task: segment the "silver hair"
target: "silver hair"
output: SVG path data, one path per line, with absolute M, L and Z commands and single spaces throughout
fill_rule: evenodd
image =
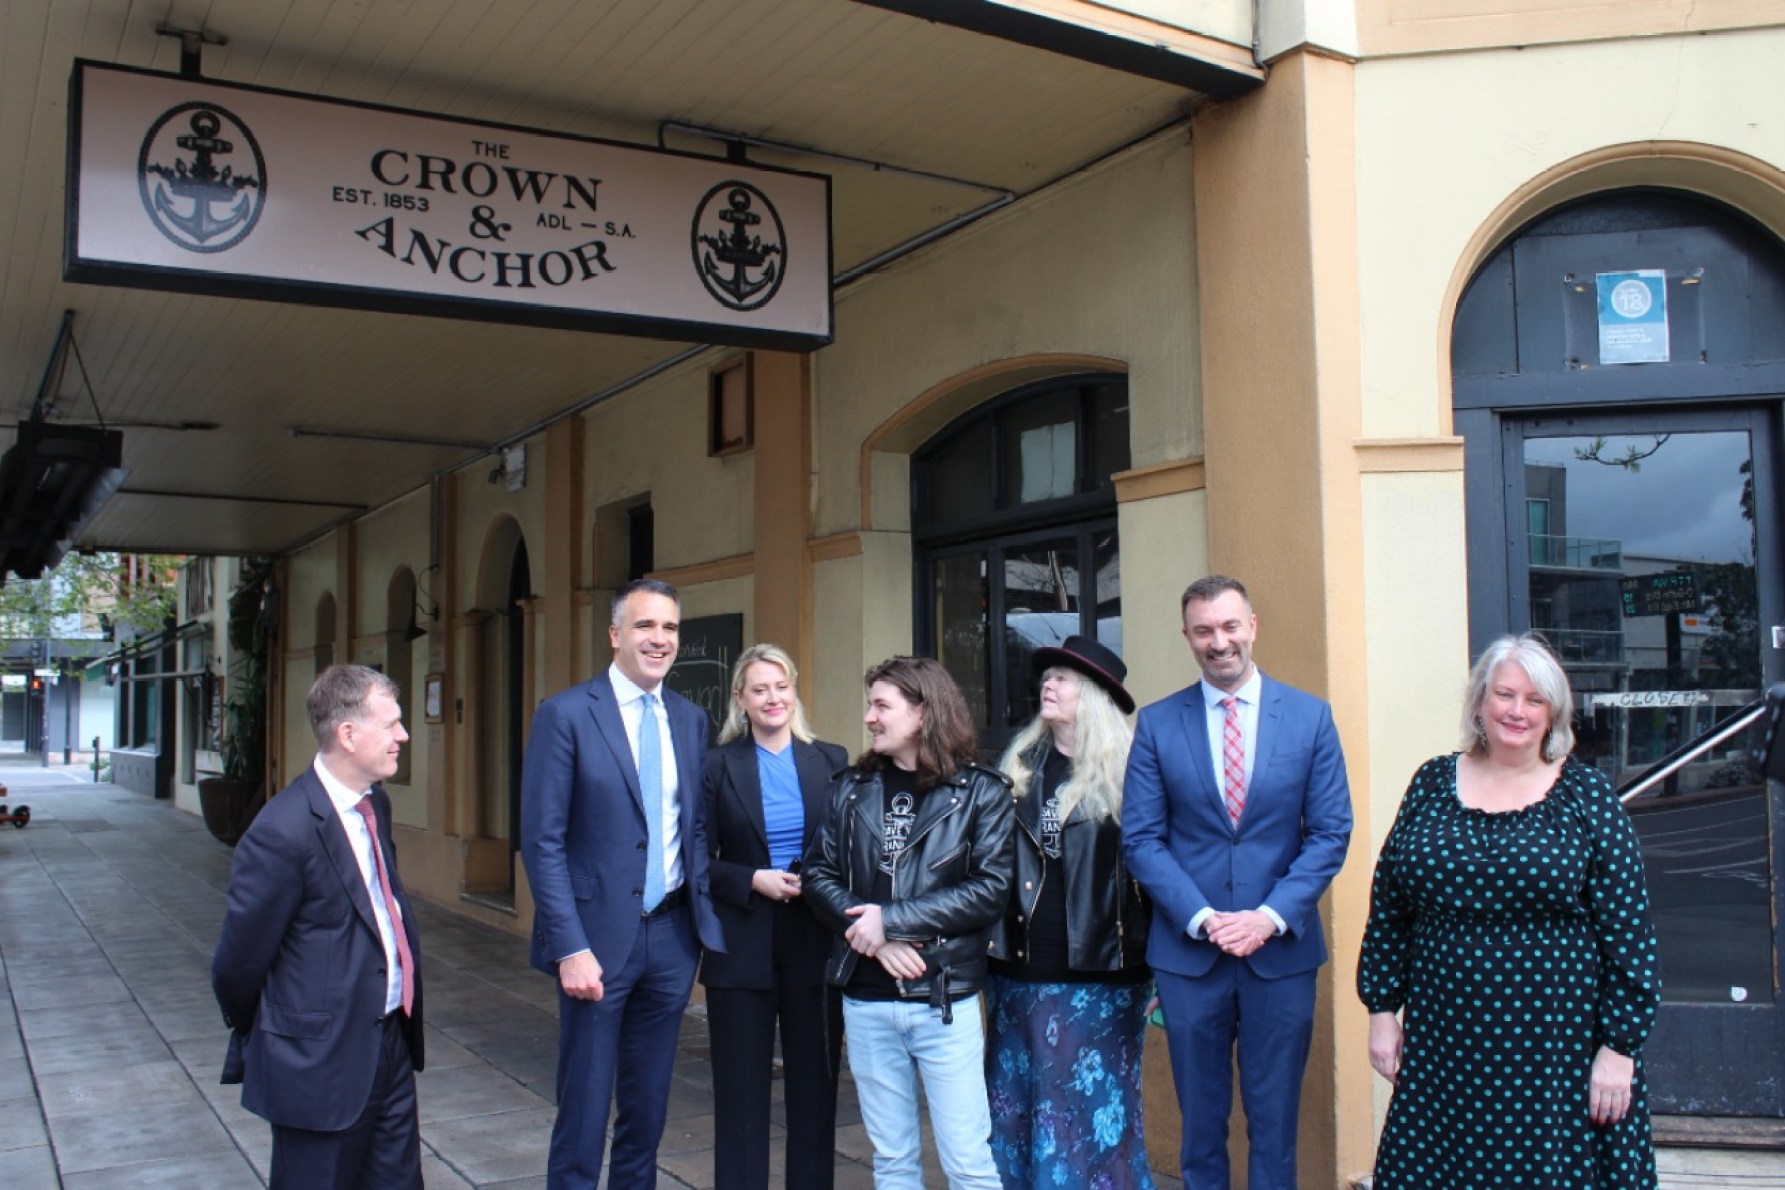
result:
M 1482 653 L 1471 670 L 1466 689 L 1462 719 L 1462 750 L 1467 753 L 1485 751 L 1485 736 L 1480 721 L 1480 711 L 1494 674 L 1501 665 L 1511 661 L 1518 664 L 1550 708 L 1550 725 L 1541 746 L 1542 760 L 1552 763 L 1571 754 L 1575 741 L 1572 725 L 1573 707 L 1572 694 L 1565 671 L 1545 640 L 1539 634 L 1528 632 L 1521 635 L 1505 635 L 1494 640 Z
M 336 729 L 343 723 L 359 718 L 365 713 L 368 700 L 375 691 L 382 691 L 394 700 L 400 699 L 400 691 L 396 682 L 387 675 L 369 667 L 359 665 L 337 664 L 327 668 L 316 678 L 307 695 L 306 708 L 309 722 L 319 746 L 326 752 L 334 746 Z
M 760 662 L 774 665 L 781 669 L 794 690 L 790 729 L 796 739 L 809 743 L 814 737 L 807 723 L 798 694 L 798 673 L 790 655 L 780 647 L 771 643 L 758 643 L 744 650 L 733 667 L 731 682 L 731 699 L 717 742 L 723 744 L 748 733 L 750 729 L 749 721 L 738 701 L 738 695 L 743 691 L 749 666 Z

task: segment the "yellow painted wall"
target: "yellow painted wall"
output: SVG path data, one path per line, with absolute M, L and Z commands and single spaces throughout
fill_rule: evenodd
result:
M 1122 550 L 1122 579 L 1124 658 L 1130 668 L 1126 685 L 1141 705 L 1165 696 L 1197 679 L 1197 670 L 1181 631 L 1182 623 L 1179 600 L 1185 586 L 1208 571 L 1207 494 L 1199 490 L 1121 504 L 1118 521 Z
M 1785 59 L 1785 28 L 1747 32 L 1364 62 L 1356 69 L 1359 281 L 1365 401 L 1363 436 L 1377 438 L 1449 433 L 1448 346 L 1454 292 L 1493 245 L 1473 247 L 1478 234 L 1491 231 L 1497 209 L 1522 188 L 1608 146 L 1629 146 L 1624 167 L 1590 170 L 1584 185 L 1600 188 L 1643 181 L 1704 182 L 1726 172 L 1727 199 L 1779 231 L 1785 227 L 1785 126 L 1772 117 L 1778 106 L 1777 79 Z M 1763 177 L 1738 189 L 1739 167 L 1644 161 L 1644 154 L 1678 142 L 1717 148 L 1748 158 Z
M 989 364 L 1041 353 L 1073 353 L 1122 361 L 1130 368 L 1132 465 L 1136 466 L 1200 454 L 1200 388 L 1194 239 L 1190 201 L 1191 147 L 1180 127 L 994 216 L 846 291 L 837 298 L 837 343 L 815 356 L 816 536 L 860 527 L 860 445 L 880 424 L 920 394 Z M 872 478 L 890 510 L 905 510 L 909 497 L 896 468 Z M 902 520 L 873 528 L 903 528 Z
M 306 717 L 306 695 L 315 677 L 315 644 L 316 608 L 322 596 L 337 594 L 336 544 L 332 534 L 288 555 L 286 570 L 287 587 L 282 596 L 284 633 L 279 644 L 283 657 L 283 745 L 279 752 L 282 781 L 289 782 L 314 760 L 316 745 Z
M 1785 29 L 1372 60 L 1356 67 L 1356 191 L 1363 439 L 1435 439 L 1450 434 L 1449 336 L 1455 303 L 1474 268 L 1525 221 L 1567 199 L 1630 185 L 1668 185 L 1721 198 L 1778 231 L 1785 229 L 1785 130 L 1776 120 L 1778 64 L 1785 61 Z M 1453 468 L 1363 476 L 1364 588 L 1368 672 L 1368 789 L 1348 873 L 1366 877 L 1412 770 L 1426 757 L 1455 748 L 1460 696 L 1468 664 L 1463 474 Z M 1335 930 L 1335 954 L 1354 964 L 1358 939 Z M 1699 5 L 1700 13 L 1734 21 L 1741 4 Z M 1371 1079 L 1376 1124 L 1386 1111 L 1387 1087 Z M 1621 5 L 1654 13 L 1680 5 Z
M 707 457 L 708 368 L 736 353 L 714 354 L 696 359 L 584 414 L 585 446 L 584 514 L 585 534 L 599 507 L 649 492 L 654 517 L 656 569 L 665 570 L 748 552 L 753 531 L 754 454 L 748 453 L 722 458 Z M 596 612 L 597 623 L 605 625 L 606 609 Z M 592 573 L 582 581 L 593 583 Z
M 429 493 L 427 488 L 417 490 L 359 520 L 356 526 L 357 562 L 355 607 L 358 621 L 352 628 L 354 662 L 382 667 L 395 678 L 390 662 L 391 634 L 408 626 L 406 617 L 390 621 L 389 586 L 399 567 L 406 567 L 425 585 L 429 543 Z M 430 826 L 428 805 L 429 733 L 438 729 L 425 724 L 420 703 L 423 680 L 427 672 L 428 646 L 426 638 L 412 642 L 410 672 L 402 683 L 411 692 L 403 710 L 411 740 L 407 747 L 411 778 L 406 786 L 387 781 L 386 788 L 392 800 L 394 823 L 425 829 Z

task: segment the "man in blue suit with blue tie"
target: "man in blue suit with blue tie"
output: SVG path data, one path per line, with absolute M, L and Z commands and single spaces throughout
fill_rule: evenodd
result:
M 1156 977 L 1182 1118 L 1181 1168 L 1185 1190 L 1230 1190 L 1227 1138 L 1235 1044 L 1249 1138 L 1248 1190 L 1295 1190 L 1299 1095 L 1311 1041 L 1317 970 L 1327 957 L 1317 903 L 1343 863 L 1352 824 L 1346 769 L 1329 705 L 1259 673 L 1250 656 L 1258 624 L 1243 584 L 1217 574 L 1192 582 L 1181 598 L 1184 634 L 1201 669 L 1202 680 L 1141 710 L 1126 777 L 1122 818 L 1124 852 L 1130 869 L 1155 901 L 1147 955 Z
M 536 909 L 530 961 L 558 980 L 560 1029 L 556 1117 L 548 1160 L 548 1185 L 555 1190 L 591 1190 L 598 1185 L 610 1106 L 616 1103 L 608 1181 L 613 1190 L 645 1190 L 656 1185 L 656 1153 L 665 1122 L 680 1021 L 691 992 L 700 949 L 725 950 L 709 895 L 701 775 L 710 726 L 704 711 L 662 684 L 678 652 L 680 609 L 675 587 L 652 579 L 624 585 L 614 596 L 610 628 L 613 662 L 606 674 L 547 699 L 535 711 L 522 771 L 521 851 Z

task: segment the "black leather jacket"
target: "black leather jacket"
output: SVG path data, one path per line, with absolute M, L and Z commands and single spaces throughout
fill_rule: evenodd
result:
M 942 1008 L 947 1019 L 950 1000 L 980 991 L 985 974 L 989 933 L 1005 911 L 1012 877 L 1010 841 L 1014 816 L 1008 780 L 997 771 L 972 765 L 925 794 L 906 848 L 892 873 L 893 897 L 881 907 L 886 937 L 918 944 L 927 970 L 919 980 L 896 981 L 904 999 L 928 1001 Z M 826 973 L 831 985 L 847 986 L 859 956 L 841 936 L 853 921 L 844 911 L 868 902 L 881 852 L 884 790 L 879 773 L 850 767 L 835 780 L 830 806 L 805 858 L 801 875 L 804 899 L 836 937 Z
M 1128 872 L 1121 853 L 1119 820 L 1092 820 L 1076 805 L 1061 828 L 1061 865 L 1065 879 L 1069 965 L 1075 971 L 1115 972 L 1144 967 L 1151 904 L 1135 879 Z M 1040 798 L 1028 796 L 1015 800 L 1017 827 L 1013 836 L 1015 878 L 1007 912 L 994 929 L 989 952 L 1002 961 L 1019 964 L 1027 961 L 1029 924 L 1041 894 L 1045 870 L 1041 850 Z

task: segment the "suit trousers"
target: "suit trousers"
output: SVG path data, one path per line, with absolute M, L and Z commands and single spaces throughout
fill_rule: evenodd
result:
M 588 1002 L 559 993 L 560 1031 L 557 1077 L 557 1110 L 548 1159 L 548 1186 L 553 1190 L 592 1190 L 598 1186 L 609 1110 L 617 1103 L 608 1166 L 610 1190 L 649 1190 L 657 1184 L 656 1156 L 664 1127 L 681 1022 L 692 989 L 699 949 L 690 908 L 682 907 L 641 921 L 631 953 L 616 966 L 604 967 L 602 1000 Z
M 1236 1042 L 1242 1100 L 1248 1121 L 1248 1190 L 1295 1190 L 1301 1087 L 1311 1043 L 1317 971 L 1313 969 L 1276 979 L 1261 979 L 1244 960 L 1222 955 L 1205 975 L 1191 977 L 1155 969 L 1175 1087 L 1182 1115 L 1181 1170 L 1185 1190 L 1231 1190 L 1227 1142 Z
M 769 1146 L 772 1067 L 778 1021 L 783 1066 L 787 1131 L 785 1173 L 788 1190 L 830 1190 L 834 1180 L 837 1080 L 843 1027 L 840 992 L 824 982 L 824 963 L 797 944 L 810 930 L 807 909 L 797 901 L 766 904 L 762 909 L 772 915 L 774 943 L 773 988 L 761 989 L 708 987 L 706 994 L 714 1085 L 716 1190 L 767 1190 L 769 1183 Z
M 398 1014 L 392 1014 L 379 1026 L 380 1054 L 371 1094 L 363 1114 L 347 1129 L 333 1133 L 273 1125 L 270 1186 L 275 1190 L 419 1190 L 422 1186 L 417 1097 L 410 1049 Z

